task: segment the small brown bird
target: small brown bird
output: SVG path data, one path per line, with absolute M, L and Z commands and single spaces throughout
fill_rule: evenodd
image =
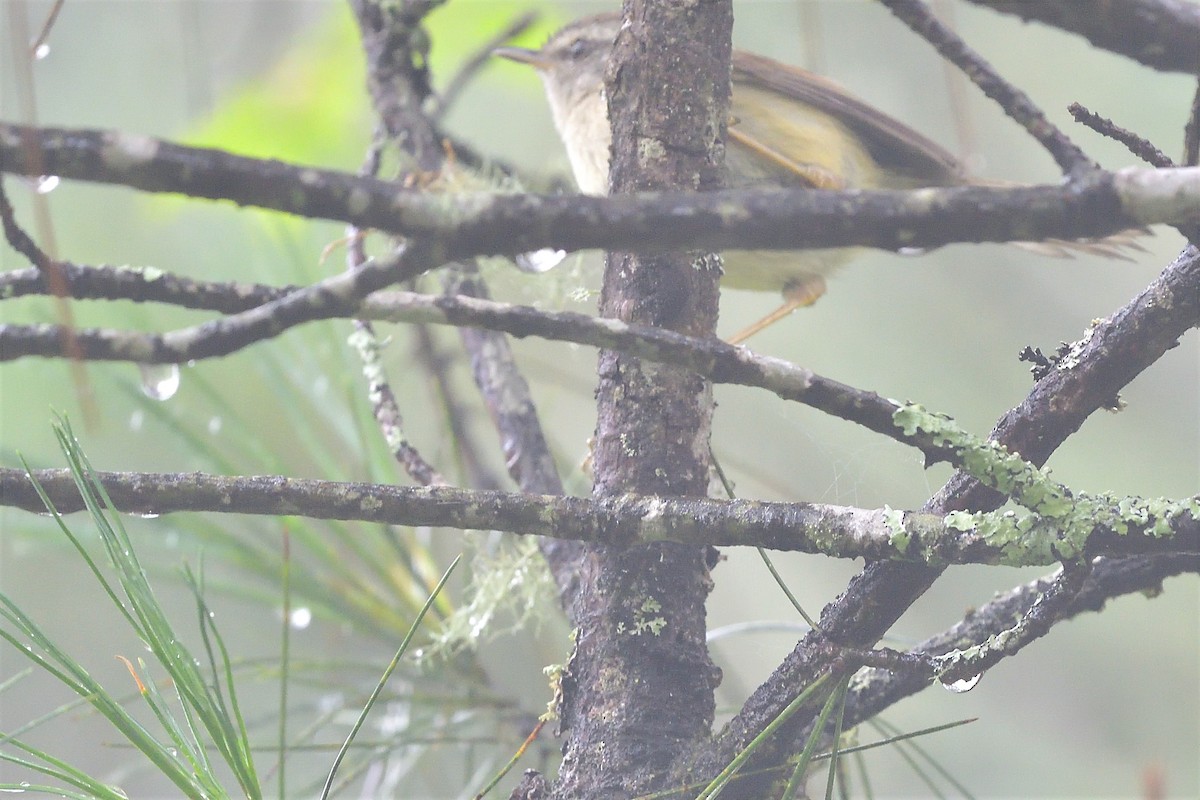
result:
M 756 54 L 733 52 L 731 113 L 727 133 L 725 185 L 729 188 L 770 187 L 836 189 L 903 189 L 990 183 L 970 178 L 957 158 L 916 131 L 858 99 L 825 78 Z M 564 143 L 578 187 L 584 194 L 607 194 L 611 135 L 604 92 L 604 74 L 621 22 L 620 16 L 607 14 L 578 20 L 557 31 L 539 51 L 505 46 L 494 54 L 535 67 L 542 79 L 556 127 Z M 812 304 L 826 291 L 825 277 L 856 254 L 854 247 L 797 251 L 726 251 L 723 285 L 730 288 L 781 291 L 785 302 L 778 310 L 731 338 L 737 344 L 800 307 Z M 1132 239 L 1142 231 L 1127 231 L 1102 240 L 1020 243 L 1024 248 L 1060 257 L 1074 250 L 1125 259 L 1122 248 L 1140 249 Z

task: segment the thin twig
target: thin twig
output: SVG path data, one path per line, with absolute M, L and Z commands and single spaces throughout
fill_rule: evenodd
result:
M 1145 138 L 1116 124 L 1111 120 L 1094 113 L 1078 102 L 1068 105 L 1068 110 L 1076 121 L 1105 136 L 1121 143 L 1133 154 L 1155 167 L 1165 168 L 1175 166 L 1174 162 L 1162 151 Z
M 48 13 L 45 21 L 41 29 L 29 46 L 29 54 L 30 58 L 37 58 L 38 54 L 42 47 L 47 41 L 60 12 L 65 3 L 65 0 L 56 0 Z
M 432 3 L 409 4 L 401 14 L 383 13 L 377 0 L 354 0 L 352 7 L 358 19 L 367 56 L 368 80 L 373 106 L 386 135 L 408 152 L 422 169 L 434 173 L 443 167 L 448 142 L 437 133 L 436 121 L 423 112 L 431 92 L 428 77 L 428 53 L 418 50 L 427 39 L 416 34 L 422 17 L 436 5 Z M 469 354 L 475 379 L 496 425 L 510 474 L 524 491 L 561 495 L 563 488 L 552 460 L 528 385 L 517 368 L 505 336 L 489 331 L 465 330 L 461 334 Z M 578 546 L 545 540 L 540 545 L 561 592 L 565 594 L 576 581 Z M 445 271 L 444 281 L 455 281 L 464 269 L 458 264 Z M 486 296 L 486 288 L 478 278 L 471 283 L 470 292 Z M 442 239 L 447 254 L 456 247 L 450 239 Z M 439 262 L 443 264 L 455 260 L 448 256 Z
M 1185 136 L 1183 160 L 1184 166 L 1195 166 L 1200 165 L 1200 79 L 1197 79 L 1197 87 L 1192 100 L 1188 121 L 1185 127 Z
M 466 477 L 461 482 L 479 489 L 501 489 L 504 485 L 504 478 L 490 467 L 482 455 L 483 449 L 474 430 L 467 423 L 467 414 L 451 384 L 451 367 L 454 362 L 442 352 L 432 334 L 430 325 L 423 323 L 411 324 L 415 359 L 433 379 L 434 406 L 440 409 L 456 452 L 461 475 Z
M 15 216 L 15 211 L 8 198 L 3 180 L 0 180 L 0 219 L 6 240 L 13 249 L 22 255 L 36 268 L 44 274 L 48 272 L 48 267 L 52 262 L 51 257 L 37 245 L 33 239 L 18 223 Z M 51 291 L 58 295 L 66 292 L 56 292 L 52 287 Z
M 1165 555 L 1099 559 L 1059 621 L 1064 621 L 1087 612 L 1100 612 L 1109 600 L 1132 594 L 1158 595 L 1166 578 L 1179 575 L 1200 573 L 1200 555 Z M 941 655 L 954 649 L 981 643 L 1011 628 L 1013 619 L 1021 619 L 1057 576 L 1058 572 L 1032 582 L 1018 586 L 982 605 L 960 622 L 916 645 L 912 651 L 932 655 Z M 930 677 L 916 672 L 870 670 L 860 674 L 852 687 L 847 709 L 848 720 L 858 722 L 869 719 L 904 698 L 920 692 L 930 683 Z
M 79 330 L 76 336 L 80 357 L 89 360 L 127 360 L 139 363 L 176 363 L 230 354 L 258 342 L 272 338 L 295 326 L 316 320 L 353 316 L 364 297 L 377 290 L 420 274 L 440 263 L 436 250 L 419 241 L 414 241 L 390 257 L 370 262 L 355 270 L 330 277 L 265 304 L 209 322 L 159 334 L 106 330 Z M 0 323 L 0 362 L 31 354 L 62 356 L 63 346 L 47 337 L 60 334 L 59 326 L 47 325 L 18 326 Z
M 1092 112 L 1078 103 L 1072 103 L 1068 108 L 1073 117 L 1079 122 L 1103 135 L 1122 143 L 1135 155 L 1157 168 L 1170 168 L 1175 166 L 1173 161 L 1150 141 L 1137 134 L 1118 126 L 1110 120 Z M 1192 243 L 1200 242 L 1200 226 L 1191 222 L 1174 226 Z M 1185 136 L 1191 133 L 1193 122 L 1200 111 L 1200 86 L 1198 86 L 1189 126 L 1185 131 Z M 1185 152 L 1188 147 L 1185 140 Z
M 534 11 L 527 11 L 514 19 L 503 29 L 478 48 L 462 65 L 441 93 L 429 115 L 435 123 L 440 123 L 456 101 L 463 90 L 481 69 L 493 60 L 492 51 L 501 45 L 525 31 L 537 21 L 538 13 Z
M 881 0 L 897 17 L 928 42 L 943 56 L 960 68 L 987 96 L 997 102 L 1007 115 L 1019 124 L 1050 153 L 1064 174 L 1074 176 L 1096 168 L 1094 162 L 1062 131 L 1053 125 L 1027 94 L 1003 79 L 995 69 L 973 50 L 955 33 L 939 21 L 921 0 Z
M 404 468 L 407 474 L 421 485 L 441 485 L 446 483 L 439 471 L 430 464 L 411 443 L 406 433 L 402 414 L 382 359 L 380 342 L 370 321 L 357 318 L 353 321 L 355 331 L 350 340 L 362 363 L 362 372 L 368 383 L 368 397 L 371 403 L 373 415 L 385 442 L 394 459 Z M 350 225 L 347 230 L 347 271 L 354 272 L 367 262 L 364 243 L 365 233 Z M 378 173 L 383 149 L 383 138 L 381 133 L 373 137 L 359 174 L 372 177 Z
M 83 412 L 85 423 L 90 427 L 95 427 L 98 417 L 92 386 L 87 374 L 83 359 L 83 350 L 79 340 L 72 307 L 69 298 L 70 292 L 62 264 L 48 252 L 37 245 L 33 238 L 18 224 L 0 175 L 0 219 L 6 240 L 17 251 L 29 259 L 39 278 L 54 299 L 54 307 L 61 324 L 56 327 L 56 339 L 63 353 L 70 361 L 71 378 Z M 42 229 L 52 231 L 43 198 L 35 196 L 35 211 L 42 219 Z
M 140 267 L 108 265 L 83 265 L 65 261 L 59 264 L 68 296 L 77 300 L 104 300 L 161 303 L 187 309 L 215 311 L 230 314 L 248 310 L 291 294 L 303 287 L 292 285 L 277 286 L 226 281 L 202 281 L 152 266 Z M 54 294 L 45 274 L 34 267 L 0 273 L 0 298 L 9 299 L 27 296 L 41 296 Z
M 1072 603 L 1081 590 L 1092 569 L 1092 559 L 1066 562 L 1047 588 L 1035 599 L 1018 622 L 999 635 L 966 650 L 958 649 L 936 659 L 941 664 L 937 677 L 943 684 L 952 685 L 960 681 L 973 685 L 984 672 L 1005 658 L 1015 655 L 1030 644 L 1046 635 L 1056 623 L 1070 614 Z

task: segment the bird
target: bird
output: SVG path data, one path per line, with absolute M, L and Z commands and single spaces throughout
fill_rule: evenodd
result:
M 732 52 L 731 107 L 727 126 L 724 182 L 725 188 L 904 189 L 974 185 L 1007 185 L 972 177 L 961 161 L 931 139 L 854 96 L 833 81 L 819 75 L 757 54 L 736 50 Z M 555 32 L 539 50 L 500 46 L 493 54 L 532 67 L 540 74 L 557 132 L 564 143 L 575 180 L 582 194 L 607 195 L 611 138 L 604 87 L 606 66 L 622 22 L 618 14 L 603 14 L 574 21 Z M 784 303 L 772 313 L 728 339 L 737 345 L 799 308 L 813 304 L 826 292 L 826 278 L 862 248 L 832 248 L 795 251 L 725 251 L 722 287 L 782 293 Z M 1057 257 L 1083 252 L 1128 260 L 1126 249 L 1141 249 L 1133 240 L 1145 231 L 1129 230 L 1096 240 L 1054 240 L 1014 243 L 1029 250 Z

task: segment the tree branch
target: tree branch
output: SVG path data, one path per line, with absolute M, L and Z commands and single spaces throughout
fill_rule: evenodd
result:
M 1042 463 L 1095 412 L 1120 393 L 1121 389 L 1175 346 L 1183 335 L 1200 324 L 1200 250 L 1190 245 L 1152 282 L 1130 302 L 1110 316 L 1095 323 L 1049 374 L 1039 380 L 1025 400 L 1000 419 L 990 437 L 1037 465 Z M 968 476 L 958 472 L 930 501 L 928 508 L 993 508 L 1004 499 Z
M 189 309 L 217 311 L 226 314 L 241 312 L 282 298 L 297 291 L 303 287 L 198 280 L 151 266 L 85 265 L 64 261 L 58 264 L 63 283 L 61 295 L 80 300 L 102 300 L 161 303 Z M 48 278 L 34 267 L 0 273 L 0 297 L 7 300 L 28 296 L 46 296 L 55 292 Z
M 1064 621 L 1089 611 L 1098 613 L 1110 599 L 1136 593 L 1154 596 L 1163 591 L 1163 582 L 1167 577 L 1200 572 L 1200 556 L 1194 553 L 1099 559 L 1077 594 L 1061 615 L 1059 621 Z M 1013 620 L 1023 617 L 1050 585 L 1056 574 L 1017 587 L 987 603 L 947 630 L 925 640 L 913 648 L 913 652 L 936 656 L 983 642 L 1011 628 Z M 929 677 L 915 672 L 894 672 L 870 670 L 856 677 L 847 703 L 848 725 L 868 719 L 905 698 L 925 689 L 930 683 Z
M 861 245 L 893 250 L 968 242 L 1094 238 L 1149 224 L 1186 224 L 1200 218 L 1200 168 L 1130 169 L 1111 174 L 1099 173 L 1063 185 L 1013 188 L 965 187 L 896 191 L 728 190 L 708 192 L 644 193 L 608 197 L 471 194 L 444 195 L 344 173 L 236 156 L 220 151 L 185 147 L 145 137 L 91 130 L 34 129 L 0 123 L 0 170 L 20 174 L 48 171 L 61 177 L 124 185 L 147 191 L 177 193 L 276 210 L 307 217 L 336 220 L 400 235 L 422 237 L 442 247 L 445 261 L 477 255 L 516 254 L 541 248 L 642 250 L 697 249 L 788 249 Z M 41 162 L 32 162 L 28 151 L 39 148 Z
M 376 0 L 351 0 L 359 22 L 368 64 L 369 86 L 374 107 L 389 140 L 401 146 L 426 172 L 440 171 L 444 165 L 444 154 L 433 116 L 425 113 L 426 102 L 432 95 L 427 71 L 429 42 L 420 25 L 424 15 L 437 4 L 423 2 L 399 6 Z M 537 494 L 561 494 L 563 490 L 529 387 L 516 365 L 509 343 L 503 334 L 488 330 L 462 328 L 459 335 L 470 359 L 474 380 L 494 423 L 510 476 L 525 492 Z M 577 582 L 579 547 L 575 543 L 543 538 L 539 545 L 564 600 L 571 595 Z M 487 288 L 472 264 L 454 264 L 442 275 L 449 291 L 487 297 Z
M 948 27 L 939 21 L 922 0 L 880 0 L 883 4 L 912 30 L 933 45 L 939 54 L 955 65 L 1011 118 L 1019 124 L 1050 153 L 1064 174 L 1078 176 L 1097 168 L 1095 163 L 1062 131 L 1050 122 L 1027 94 L 1002 78 L 997 71 Z
M 698 339 L 663 330 L 569 313 L 549 313 L 465 297 L 434 297 L 395 292 L 376 296 L 365 304 L 383 318 L 497 328 L 519 335 L 539 335 L 630 352 L 646 359 L 680 366 L 717 382 L 765 388 L 785 400 L 800 402 L 919 448 L 929 461 L 946 460 L 962 468 L 970 458 L 976 465 L 974 482 L 988 474 L 979 470 L 980 458 L 1003 458 L 1006 454 L 963 434 L 945 417 L 922 413 L 918 406 L 902 404 L 834 381 L 780 359 L 764 357 L 713 339 Z M 1176 343 L 1180 335 L 1200 323 L 1200 251 L 1190 248 L 1136 299 L 1109 320 L 1096 323 L 1085 339 L 1072 346 L 1017 413 L 1025 431 L 1014 442 L 1018 452 L 1032 451 L 1034 463 L 1042 463 L 1056 445 L 1077 428 L 1088 415 L 1116 395 L 1120 387 Z M 53 326 L 0 326 L 0 361 L 18 351 L 17 334 L 27 331 L 47 349 L 59 347 Z M 77 332 L 86 351 L 101 357 L 106 350 L 139 361 L 149 345 L 121 350 L 119 343 L 92 331 Z M 1026 466 L 1015 461 L 1008 468 L 993 460 L 991 477 L 970 491 L 1014 490 L 1014 476 Z M 1030 410 L 1035 401 L 1047 409 L 1037 425 Z M 980 498 L 993 508 L 999 498 L 985 495 Z
M 119 512 L 156 515 L 185 512 L 281 515 L 410 526 L 431 526 L 537 535 L 565 541 L 607 542 L 624 546 L 666 541 L 697 546 L 747 546 L 869 560 L 899 560 L 936 565 L 977 563 L 1043 567 L 1061 558 L 1052 545 L 1065 539 L 1052 519 L 1002 529 L 1003 515 L 991 516 L 986 535 L 956 528 L 952 520 L 928 513 L 862 509 L 822 504 L 625 495 L 588 498 L 472 490 L 441 486 L 410 487 L 289 478 L 285 476 L 217 476 L 204 474 L 97 472 L 96 476 Z M 1104 555 L 1200 552 L 1200 508 L 1192 497 L 1176 503 L 1161 501 L 1152 509 L 1123 506 L 1118 498 L 1102 511 L 1080 541 L 1089 554 Z M 33 470 L 32 474 L 61 514 L 84 510 L 83 501 L 68 469 Z M 37 512 L 45 509 L 26 471 L 0 467 L 0 505 Z M 1033 544 L 1014 551 L 1012 537 L 1018 532 Z
M 380 289 L 416 276 L 445 261 L 438 255 L 438 249 L 420 241 L 411 241 L 392 255 L 288 293 L 274 300 L 216 320 L 160 334 L 107 330 L 76 331 L 75 344 L 80 358 L 89 360 L 104 359 L 130 360 L 140 363 L 182 363 L 186 361 L 227 355 L 257 342 L 277 336 L 295 326 L 315 320 L 353 316 L 365 296 Z M 58 330 L 56 325 L 12 326 L 0 323 L 0 362 L 26 355 L 59 355 L 64 351 L 47 337 Z
M 472 375 L 499 437 L 499 446 L 509 475 L 523 493 L 562 496 L 565 491 L 545 435 L 530 386 L 518 367 L 508 338 L 500 331 L 464 326 L 459 331 L 464 347 L 470 358 Z M 563 608 L 568 607 L 578 592 L 582 549 L 578 544 L 547 536 L 540 541 L 539 547 L 555 580 Z M 447 277 L 447 289 L 466 293 L 464 301 L 498 306 L 486 299 L 487 288 L 475 270 L 460 269 Z M 435 305 L 456 296 L 448 295 L 433 299 Z
M 992 432 L 992 440 L 1040 465 L 1091 414 L 1118 393 L 1120 389 L 1170 349 L 1200 318 L 1200 250 L 1190 246 L 1146 289 L 1070 349 L 1070 356 L 1039 381 L 1025 401 L 1006 415 Z M 823 613 L 820 632 L 807 635 L 767 680 L 759 686 L 741 710 L 699 758 L 714 775 L 767 723 L 776 718 L 796 690 L 827 670 L 830 661 L 824 651 L 830 640 L 842 646 L 871 647 L 941 573 L 941 568 L 893 561 L 870 564 Z M 960 471 L 922 509 L 940 515 L 956 509 L 990 510 L 999 507 L 1004 497 Z M 781 754 L 793 752 L 799 737 L 812 718 L 800 715 L 777 742 L 763 751 L 762 762 L 770 767 Z M 742 782 L 747 798 L 757 790 L 754 780 Z
M 1081 35 L 1097 47 L 1121 54 L 1157 70 L 1200 74 L 1200 8 L 1195 3 L 1178 0 L 1123 0 L 1117 3 L 1104 0 L 968 0 L 972 3 L 1017 16 L 1024 20 L 1035 20 Z

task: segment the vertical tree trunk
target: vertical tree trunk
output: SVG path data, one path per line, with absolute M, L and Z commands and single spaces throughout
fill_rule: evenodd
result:
M 710 735 L 719 673 L 707 654 L 704 603 L 711 586 L 707 548 L 662 543 L 650 545 L 614 541 L 589 548 L 583 563 L 579 599 L 569 611 L 578 631 L 577 647 L 564 678 L 561 725 L 566 741 L 556 797 L 627 797 L 661 788 L 669 764 L 687 744 Z M 729 97 L 729 66 L 732 11 L 730 2 L 686 4 L 661 0 L 626 0 L 625 26 L 618 38 L 606 83 L 614 132 L 610 180 L 613 193 L 647 190 L 707 190 L 719 185 Z M 692 374 L 606 350 L 599 358 L 598 419 L 594 454 L 596 494 L 704 495 L 707 491 L 712 400 L 710 383 Z M 608 260 L 601 301 L 602 315 L 702 336 L 711 335 L 716 325 L 719 258 L 711 253 L 611 254 Z

